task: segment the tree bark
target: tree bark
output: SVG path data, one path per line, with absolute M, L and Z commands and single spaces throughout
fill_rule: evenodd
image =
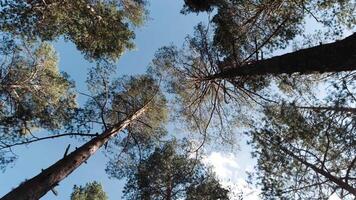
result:
M 59 182 L 65 178 L 70 174 L 82 164 L 111 138 L 127 127 L 130 123 L 142 115 L 146 110 L 147 105 L 138 110 L 124 121 L 117 124 L 111 128 L 108 129 L 98 136 L 92 139 L 80 147 L 51 166 L 44 170 L 36 176 L 31 179 L 26 181 L 11 191 L 3 197 L 0 200 L 37 200 L 43 196 L 49 191 L 59 184 Z
M 352 35 L 342 40 L 331 43 L 300 50 L 282 55 L 273 57 L 265 60 L 260 60 L 240 66 L 234 66 L 230 63 L 222 63 L 220 69 L 225 69 L 222 72 L 208 76 L 203 80 L 224 79 L 228 79 L 243 76 L 266 75 L 270 74 L 274 75 L 279 74 L 290 74 L 295 73 L 308 74 L 315 73 L 336 72 L 356 70 L 356 33 L 353 33 Z
M 172 191 L 173 193 L 172 189 L 173 190 L 172 186 L 173 182 L 173 178 L 171 174 L 169 172 L 168 176 L 169 176 L 166 188 L 166 196 L 165 200 L 171 200 L 172 198 Z

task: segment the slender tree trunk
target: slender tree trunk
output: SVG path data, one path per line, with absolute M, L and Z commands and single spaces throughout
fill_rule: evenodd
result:
M 356 188 L 353 187 L 346 182 L 334 176 L 328 172 L 322 169 L 321 169 L 299 157 L 289 150 L 288 149 L 281 146 L 279 148 L 284 152 L 300 162 L 306 166 L 311 168 L 312 170 L 328 179 L 332 182 L 339 186 L 341 188 L 347 191 L 351 194 L 353 194 L 356 198 Z
M 173 180 L 172 180 L 173 178 L 171 174 L 169 174 L 169 176 L 167 184 L 166 192 L 166 196 L 165 200 L 172 200 L 172 193 L 173 187 L 172 189 Z
M 298 109 L 310 109 L 316 111 L 329 111 L 340 112 L 355 113 L 356 115 L 356 108 L 348 107 L 324 107 L 310 106 L 312 107 L 304 106 L 297 106 Z
M 220 69 L 226 69 L 219 73 L 203 78 L 204 80 L 223 79 L 227 79 L 242 76 L 264 75 L 271 74 L 290 74 L 298 72 L 304 74 L 332 72 L 351 71 L 356 69 L 356 33 L 353 33 L 352 35 L 342 40 L 331 43 L 300 50 L 282 55 L 273 57 L 265 60 L 260 60 L 240 66 L 231 66 L 231 63 L 222 63 Z
M 0 199 L 1 200 L 37 200 L 43 196 L 49 191 L 56 186 L 59 182 L 65 178 L 70 174 L 82 164 L 111 138 L 127 127 L 130 123 L 142 115 L 146 110 L 146 105 L 129 117 L 124 121 L 115 125 L 115 126 L 106 130 L 98 136 L 92 139 L 71 153 L 48 168 L 44 170 L 39 174 L 31 179 L 26 181 Z

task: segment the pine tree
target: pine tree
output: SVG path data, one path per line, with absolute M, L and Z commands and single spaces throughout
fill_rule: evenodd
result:
M 88 183 L 84 186 L 74 186 L 73 191 L 71 195 L 71 199 L 69 200 L 108 200 L 108 198 L 101 184 L 95 181 L 94 182 Z
M 126 77 L 116 80 L 110 85 L 106 81 L 110 80 L 107 76 L 109 71 L 97 67 L 89 74 L 88 83 L 93 95 L 83 110 L 79 110 L 78 115 L 81 115 L 76 123 L 71 124 L 72 131 L 74 127 L 79 131 L 88 131 L 88 122 L 95 122 L 102 127 L 102 134 L 91 134 L 92 138 L 84 144 L 59 160 L 55 163 L 31 179 L 27 180 L 0 199 L 7 200 L 13 199 L 24 200 L 38 199 L 58 185 L 60 181 L 64 179 L 86 161 L 103 146 L 107 144 L 112 139 L 113 141 L 120 132 L 128 132 L 128 139 L 138 133 L 142 139 L 162 136 L 160 129 L 166 118 L 165 100 L 154 80 L 148 76 L 130 77 Z M 91 132 L 94 126 L 89 126 Z M 103 83 L 97 82 L 98 78 Z M 85 127 L 81 127 L 83 123 Z M 81 134 L 76 135 L 81 137 Z
M 116 162 L 112 162 L 108 170 L 112 176 L 120 178 L 127 178 L 127 182 L 124 189 L 124 195 L 126 199 L 145 199 L 170 200 L 179 199 L 196 200 L 200 199 L 209 200 L 222 200 L 229 199 L 229 190 L 222 187 L 221 185 L 213 173 L 196 158 L 189 158 L 189 156 L 183 153 L 179 153 L 178 144 L 174 141 L 164 144 L 161 148 L 157 148 L 150 154 L 148 154 L 147 158 L 140 160 L 135 167 L 130 168 L 126 174 L 120 174 L 121 170 L 117 168 Z
M 146 2 L 142 0 L 107 0 L 103 1 L 95 0 L 80 0 L 76 1 L 48 0 L 44 1 L 40 0 L 12 0 L 8 1 L 1 1 L 0 22 L 0 31 L 6 32 L 33 40 L 39 39 L 44 40 L 54 40 L 62 36 L 76 44 L 77 48 L 85 54 L 88 59 L 104 59 L 115 60 L 121 56 L 124 50 L 133 48 L 133 42 L 134 34 L 131 27 L 140 25 L 144 21 L 146 12 L 145 7 Z
M 0 169 L 4 170 L 7 165 L 15 160 L 16 156 L 9 155 L 8 149 L 11 144 L 25 140 L 28 137 L 37 129 L 57 130 L 62 128 L 70 122 L 77 107 L 76 96 L 74 90 L 74 84 L 70 79 L 67 74 L 60 72 L 58 68 L 58 60 L 57 55 L 53 47 L 48 43 L 37 43 L 31 44 L 23 42 L 16 42 L 4 36 L 1 39 L 3 45 L 0 51 L 0 58 L 1 62 L 0 73 L 0 135 L 1 139 L 0 150 Z
M 2 131 L 8 134 L 12 132 L 17 132 L 21 134 L 25 134 L 30 132 L 32 128 L 37 128 L 57 129 L 64 125 L 70 116 L 71 112 L 76 106 L 74 90 L 74 85 L 67 75 L 59 72 L 57 55 L 53 47 L 48 43 L 41 43 L 35 46 L 26 44 L 18 47 L 9 47 L 14 49 L 9 52 L 2 52 L 3 64 L 1 68 L 1 86 L 0 93 L 2 101 L 0 120 Z M 10 61 L 6 61 L 9 56 L 13 57 Z M 35 50 L 31 51 L 32 47 Z
M 355 135 L 354 126 L 355 122 L 354 114 L 348 114 L 331 111 L 323 111 L 305 110 L 292 106 L 284 106 L 279 108 L 270 108 L 266 110 L 266 120 L 262 126 L 256 126 L 255 130 L 251 131 L 252 143 L 255 149 L 254 154 L 258 158 L 257 171 L 257 181 L 262 187 L 262 195 L 269 199 L 280 198 L 307 199 L 311 198 L 322 199 L 328 199 L 331 195 L 335 193 L 342 199 L 352 199 L 356 196 L 355 177 Z

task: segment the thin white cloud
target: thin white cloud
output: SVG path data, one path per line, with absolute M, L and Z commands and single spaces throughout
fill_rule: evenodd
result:
M 242 194 L 243 200 L 260 200 L 261 198 L 259 197 L 260 191 L 259 189 L 248 184 L 245 179 L 246 177 L 246 172 L 253 172 L 254 168 L 252 164 L 246 164 L 247 161 L 245 160 L 238 159 L 237 156 L 231 153 L 213 152 L 203 158 L 204 164 L 211 166 L 213 170 L 219 179 L 221 183 L 225 188 L 229 188 L 232 192 L 232 200 L 239 200 L 238 196 Z M 334 194 L 327 200 L 342 200 L 338 195 Z
M 213 167 L 214 171 L 219 178 L 225 180 L 229 180 L 229 179 L 233 180 L 237 180 L 239 177 L 239 172 L 240 168 L 238 162 L 237 164 L 237 160 L 233 154 L 223 154 L 219 152 L 212 152 L 209 156 L 205 157 L 203 162 Z
M 334 193 L 334 194 L 329 197 L 329 200 L 341 200 L 341 198 L 339 198 L 337 194 Z
M 213 152 L 203 159 L 204 163 L 212 167 L 213 171 L 214 171 L 224 187 L 231 189 L 232 193 L 233 200 L 238 199 L 239 194 L 242 194 L 243 199 L 254 200 L 259 200 L 258 194 L 261 192 L 258 189 L 251 186 L 243 179 L 246 177 L 246 171 L 251 171 L 252 168 L 251 165 L 246 165 L 246 168 L 241 168 L 240 163 L 239 165 L 239 160 L 234 154 L 230 153 Z M 243 165 L 245 166 L 245 162 Z

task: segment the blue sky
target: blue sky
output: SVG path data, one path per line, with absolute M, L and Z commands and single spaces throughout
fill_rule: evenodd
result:
M 150 13 L 148 22 L 142 27 L 136 30 L 136 50 L 124 53 L 118 64 L 118 75 L 144 73 L 156 50 L 164 45 L 175 44 L 179 46 L 183 43 L 186 35 L 192 33 L 194 25 L 202 21 L 206 21 L 208 16 L 194 14 L 186 16 L 179 13 L 184 1 L 154 0 L 150 2 L 149 9 Z M 76 146 L 80 146 L 80 143 L 69 139 L 57 139 L 48 141 L 14 149 L 19 158 L 13 167 L 7 169 L 4 173 L 0 173 L 0 196 L 2 196 L 27 178 L 30 178 L 49 166 L 62 157 L 67 145 L 71 144 L 72 149 Z M 54 196 L 50 191 L 42 200 L 68 200 L 74 184 L 82 185 L 90 181 L 96 180 L 102 183 L 105 190 L 108 194 L 110 199 L 120 199 L 123 182 L 113 179 L 109 179 L 104 170 L 107 160 L 101 152 L 97 152 L 94 156 L 89 159 L 88 163 L 83 165 L 63 181 L 60 184 L 56 189 L 59 193 L 59 196 Z M 85 91 L 86 87 L 84 83 L 87 71 L 91 64 L 84 60 L 83 56 L 76 50 L 74 45 L 60 40 L 55 45 L 60 57 L 60 66 L 61 70 L 67 72 L 76 83 L 78 91 Z

